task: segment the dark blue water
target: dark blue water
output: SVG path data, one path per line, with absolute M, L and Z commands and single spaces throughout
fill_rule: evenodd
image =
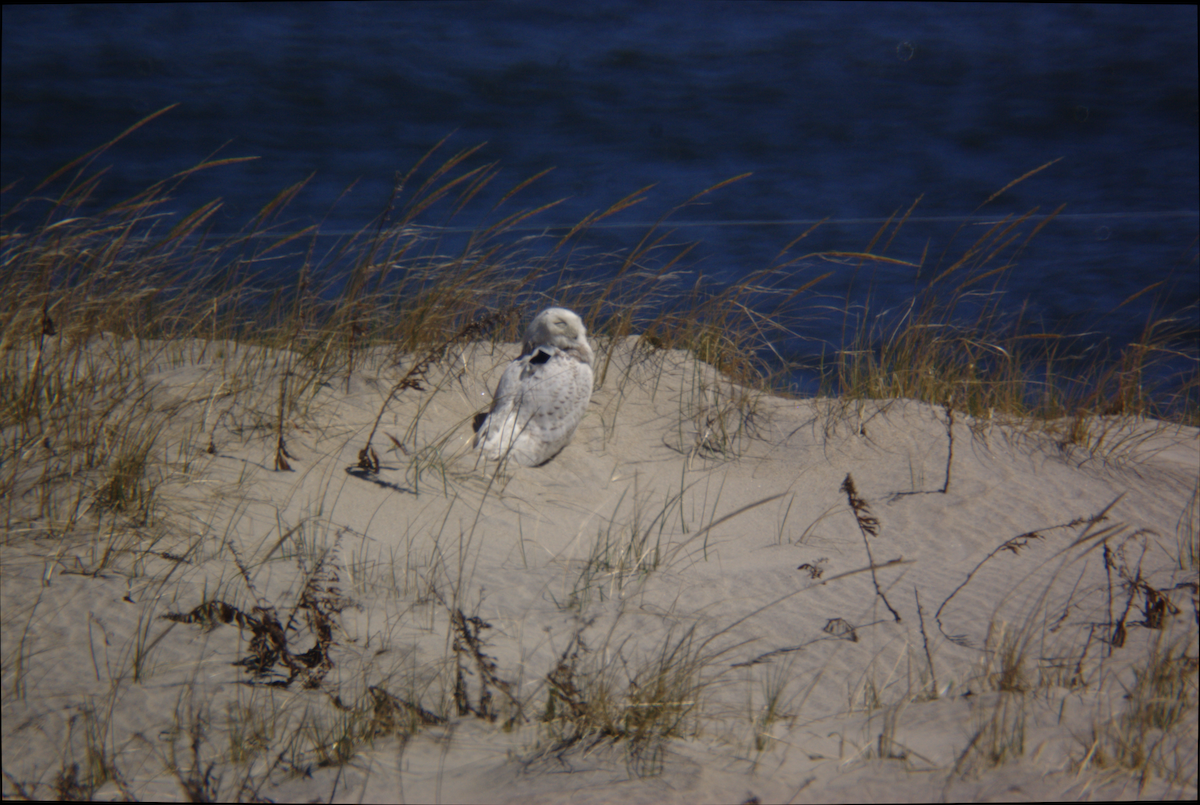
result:
M 181 104 L 102 157 L 113 168 L 100 193 L 108 200 L 123 198 L 209 155 L 262 157 L 195 177 L 176 194 L 180 211 L 221 196 L 226 202 L 215 229 L 236 233 L 275 192 L 316 173 L 288 213 L 298 221 L 319 220 L 328 234 L 361 229 L 385 207 L 395 177 L 451 131 L 445 154 L 486 141 L 469 166 L 499 160 L 503 173 L 455 223 L 472 227 L 512 185 L 551 166 L 555 170 L 521 195 L 527 207 L 568 196 L 534 227 L 566 226 L 647 184 L 656 184 L 647 202 L 613 219 L 605 238 L 630 246 L 658 216 L 706 187 L 746 171 L 754 174 L 675 215 L 679 238 L 703 241 L 685 266 L 720 284 L 765 267 L 815 219 L 832 219 L 804 242 L 804 251 L 863 249 L 884 218 L 923 195 L 920 206 L 887 253 L 916 261 L 930 242 L 929 270 L 965 215 L 983 220 L 1068 205 L 1022 252 L 1008 285 L 1010 304 L 1044 327 L 1076 332 L 1090 329 L 1116 347 L 1136 337 L 1149 314 L 1195 307 L 1200 294 L 1196 236 L 1200 230 L 1200 155 L 1196 6 L 723 3 L 436 3 L 16 6 L 4 8 L 0 164 L 6 209 L 48 173 L 164 105 Z M 877 271 L 873 301 L 882 308 L 907 298 L 915 284 L 912 270 Z M 842 299 L 852 270 L 822 263 L 808 274 L 836 271 L 821 289 Z M 978 211 L 987 198 L 1014 179 L 1054 159 L 1061 160 Z M 1110 314 L 1126 297 L 1159 280 L 1163 286 Z M 955 242 L 960 250 L 982 227 L 970 222 Z

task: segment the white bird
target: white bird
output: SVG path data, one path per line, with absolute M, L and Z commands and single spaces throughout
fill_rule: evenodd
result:
M 569 443 L 586 410 L 592 392 L 594 355 L 586 336 L 586 329 L 578 314 L 563 308 L 549 308 L 537 315 L 527 329 L 521 355 L 506 368 L 496 389 L 491 409 L 476 430 L 475 447 L 491 460 L 509 458 L 524 466 L 537 466 L 548 462 Z

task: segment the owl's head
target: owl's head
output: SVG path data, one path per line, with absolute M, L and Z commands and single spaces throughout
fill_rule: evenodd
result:
M 540 312 L 530 324 L 525 336 L 522 353 L 528 354 L 540 346 L 553 346 L 573 354 L 581 361 L 591 364 L 594 356 L 586 335 L 586 328 L 579 316 L 568 309 L 553 307 Z

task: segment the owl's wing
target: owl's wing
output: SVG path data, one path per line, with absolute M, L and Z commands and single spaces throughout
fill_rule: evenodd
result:
M 511 362 L 504 372 L 497 386 L 490 410 L 476 433 L 475 446 L 491 455 L 499 451 L 498 443 L 505 428 L 505 422 L 509 423 L 507 430 L 511 432 L 514 424 L 509 420 L 515 420 L 515 401 L 518 396 L 518 389 L 520 384 L 521 360 Z
M 569 442 L 586 409 L 591 394 L 592 376 L 590 368 L 554 346 L 542 346 L 513 362 L 506 369 L 497 387 L 493 408 L 481 426 L 474 443 L 492 460 L 509 455 L 519 463 L 528 466 L 541 464 L 553 457 Z
M 558 350 L 553 347 L 540 347 L 531 353 L 512 361 L 506 368 L 496 388 L 492 407 L 476 434 L 475 445 L 495 460 L 507 451 L 516 437 L 527 425 L 532 413 L 541 369 Z

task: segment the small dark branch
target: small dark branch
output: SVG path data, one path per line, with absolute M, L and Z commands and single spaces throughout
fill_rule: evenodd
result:
M 953 430 L 954 420 L 952 401 L 948 401 L 942 405 L 947 417 L 946 427 L 948 439 L 948 450 L 944 483 L 940 489 L 932 490 L 911 491 L 894 493 L 889 500 L 893 502 L 903 497 L 938 493 L 947 494 L 950 484 L 954 445 L 954 434 Z
M 216 762 L 209 762 L 206 767 L 201 760 L 200 752 L 206 726 L 198 719 L 192 722 L 190 730 L 191 769 L 185 774 L 174 760 L 174 747 L 172 747 L 172 771 L 187 797 L 187 802 L 198 803 L 209 803 L 219 801 L 221 775 L 213 776 Z M 203 777 L 200 776 L 203 768 Z
M 346 393 L 350 392 L 351 379 L 355 366 L 356 350 L 363 334 L 365 329 L 360 322 L 359 318 L 363 305 L 360 300 L 349 305 L 350 315 L 349 328 L 347 346 L 347 370 L 345 378 L 345 385 Z M 351 293 L 356 293 L 359 288 L 354 288 Z
M 1089 625 L 1088 636 L 1082 651 L 1075 664 L 1073 675 L 1069 683 L 1069 687 L 1074 688 L 1084 684 L 1083 670 L 1084 664 L 1098 624 Z
M 1164 629 L 1167 617 L 1179 614 L 1179 608 L 1170 601 L 1168 594 L 1155 588 L 1142 576 L 1141 567 L 1146 551 L 1146 546 L 1143 542 L 1142 551 L 1132 571 L 1124 559 L 1124 544 L 1114 552 L 1105 545 L 1105 565 L 1109 583 L 1109 631 L 1109 652 L 1124 645 L 1127 634 L 1128 617 L 1139 594 L 1143 595 L 1145 603 L 1142 609 L 1143 619 L 1132 623 L 1147 628 L 1158 630 Z M 1112 587 L 1111 570 L 1116 570 L 1122 581 L 1122 588 L 1128 592 L 1127 600 L 1120 617 L 1114 620 L 1111 613 Z M 1131 539 L 1144 532 L 1139 531 L 1131 535 Z
M 44 301 L 43 305 L 41 327 L 41 334 L 43 337 L 56 335 L 57 331 L 55 324 L 49 315 L 49 303 Z
M 981 728 L 976 732 L 957 758 L 951 776 L 959 774 L 964 762 L 976 744 L 983 735 L 985 729 Z
M 274 462 L 275 469 L 279 471 L 292 471 L 292 468 L 287 460 L 289 458 L 295 458 L 287 449 L 285 441 L 282 434 L 282 426 L 278 438 Z
M 545 676 L 549 686 L 549 696 L 546 720 L 550 720 L 553 716 L 556 702 L 565 706 L 578 731 L 580 721 L 587 717 L 587 701 L 574 680 L 580 651 L 586 649 L 577 631 L 567 646 L 553 670 Z
M 274 465 L 276 471 L 291 471 L 291 467 L 287 460 L 289 458 L 294 458 L 287 450 L 284 438 L 284 422 L 285 418 L 287 379 L 289 372 L 285 371 L 282 375 L 280 381 L 279 403 L 277 417 L 277 442 Z
M 901 617 L 895 609 L 890 605 L 878 583 L 875 564 L 871 552 L 868 536 L 878 536 L 879 522 L 870 512 L 867 503 L 858 494 L 851 475 L 848 473 L 840 489 L 847 494 L 848 502 L 854 514 L 864 541 L 871 571 L 872 580 L 877 593 L 897 623 L 901 622 Z
M 780 654 L 789 653 L 802 650 L 810 644 L 806 643 L 800 645 L 775 649 L 760 655 L 752 659 L 731 664 L 730 667 L 749 667 L 766 661 L 770 658 Z
M 935 670 L 931 655 L 927 634 L 925 628 L 923 617 L 923 612 L 919 598 L 919 592 L 914 585 L 914 592 L 919 620 L 919 629 L 923 640 L 923 644 L 931 677 L 931 682 L 934 699 L 939 697 Z
M 1124 548 L 1127 543 L 1123 543 L 1111 556 L 1114 566 L 1123 582 L 1122 587 L 1128 591 L 1128 597 L 1124 608 L 1114 627 L 1109 640 L 1110 650 L 1123 647 L 1127 636 L 1127 621 L 1134 602 L 1144 582 L 1141 575 L 1141 565 L 1146 552 L 1146 547 L 1144 543 L 1134 571 L 1130 571 L 1124 559 Z
M 451 622 L 455 633 L 453 648 L 457 655 L 466 654 L 473 660 L 480 678 L 479 705 L 472 705 L 466 687 L 465 674 L 461 661 L 457 663 L 456 680 L 454 696 L 460 716 L 469 712 L 490 721 L 496 721 L 497 714 L 492 706 L 492 694 L 490 688 L 494 687 L 505 694 L 519 717 L 524 718 L 520 702 L 512 693 L 510 684 L 495 674 L 497 666 L 494 660 L 483 652 L 480 632 L 492 627 L 477 616 L 466 617 L 460 608 L 450 611 Z
M 238 568 L 247 586 L 248 591 L 261 603 L 264 601 L 259 594 L 252 581 L 247 567 L 242 559 L 232 541 L 226 542 Z
M 948 453 L 946 466 L 945 481 L 940 491 L 943 495 L 948 491 L 951 478 L 951 468 L 953 456 L 954 442 L 954 430 L 953 432 L 954 421 L 953 410 L 949 401 L 943 406 L 947 416 Z
M 777 648 L 759 655 L 749 660 L 732 663 L 729 667 L 747 667 L 762 663 L 778 655 L 800 651 L 815 643 L 831 640 L 846 640 L 850 642 L 858 642 L 857 629 L 864 629 L 885 623 L 885 620 L 878 620 L 855 627 L 840 617 L 828 620 L 822 631 L 830 637 L 817 637 L 799 645 Z M 893 563 L 884 563 L 883 567 Z
M 360 451 L 358 457 L 358 467 L 363 470 L 370 473 L 378 473 L 381 465 L 379 457 L 376 451 L 369 444 Z
M 417 704 L 400 698 L 377 686 L 369 686 L 368 691 L 373 700 L 374 710 L 373 724 L 377 734 L 387 734 L 396 731 L 396 718 L 399 713 L 407 713 L 424 726 L 434 726 L 446 724 L 446 718 L 433 713 Z
M 472 712 L 472 708 L 465 680 L 465 676 L 461 662 L 456 662 L 456 669 L 455 684 L 453 694 L 457 714 L 461 716 Z
M 1110 636 L 1116 636 L 1115 623 L 1113 615 L 1113 590 L 1112 571 L 1116 566 L 1116 561 L 1114 553 L 1106 543 L 1103 547 L 1103 556 L 1107 582 L 1108 624 L 1108 629 Z M 1108 643 L 1107 655 L 1111 656 L 1116 640 L 1110 639 Z

